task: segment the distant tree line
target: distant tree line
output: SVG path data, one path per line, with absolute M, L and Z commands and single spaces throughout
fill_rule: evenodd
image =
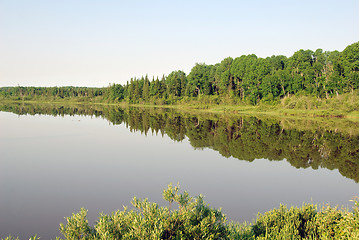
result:
M 150 79 L 147 75 L 140 78 L 131 78 L 125 85 L 115 84 L 102 88 L 56 87 L 48 88 L 22 87 L 0 88 L 0 95 L 7 96 L 35 96 L 42 95 L 68 98 L 81 96 L 86 97 L 96 97 L 100 96 L 108 101 L 115 102 L 125 101 L 131 103 L 158 102 L 162 104 L 170 103 L 185 98 L 198 98 L 202 96 L 213 96 L 219 100 L 228 98 L 253 104 L 263 101 L 269 102 L 277 100 L 287 95 L 298 94 L 312 95 L 317 97 L 324 98 L 353 91 L 359 87 L 359 41 L 348 46 L 341 52 L 337 51 L 309 50 L 300 50 L 296 52 L 289 58 L 281 55 L 264 58 L 260 58 L 253 54 L 245 55 L 235 58 L 227 57 L 219 63 L 212 65 L 208 65 L 204 63 L 196 63 L 188 75 L 180 70 L 171 72 L 169 75 Z
M 0 95 L 7 97 L 31 97 L 35 96 L 46 97 L 68 98 L 75 97 L 92 97 L 103 96 L 107 89 L 105 88 L 100 88 L 78 87 L 67 86 L 65 87 L 29 87 L 17 86 L 15 87 L 4 87 L 0 88 Z

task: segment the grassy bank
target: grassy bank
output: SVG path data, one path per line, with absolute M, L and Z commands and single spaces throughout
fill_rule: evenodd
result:
M 45 97 L 23 98 L 0 98 L 0 102 L 4 103 L 19 102 L 37 104 L 43 103 L 58 104 L 108 105 L 128 107 L 129 106 L 137 106 L 155 108 L 171 108 L 187 112 L 197 112 L 221 114 L 236 114 L 282 116 L 311 117 L 326 117 L 349 118 L 355 120 L 359 120 L 359 91 L 336 96 L 326 99 L 318 98 L 311 96 L 289 96 L 277 101 L 267 102 L 261 101 L 258 105 L 253 105 L 246 103 L 234 98 L 229 98 L 221 99 L 216 96 L 203 96 L 194 98 L 186 97 L 166 99 L 153 99 L 147 102 L 141 102 L 134 105 L 124 101 L 118 102 L 109 100 L 102 97 L 92 98 L 83 97 L 67 98 L 49 98 Z
M 66 218 L 66 224 L 60 223 L 60 230 L 64 238 L 68 240 L 77 239 L 151 239 L 155 240 L 160 239 L 287 239 L 359 239 L 359 203 L 354 200 L 354 206 L 352 211 L 325 206 L 318 210 L 318 206 L 311 204 L 305 204 L 301 207 L 288 207 L 281 205 L 278 209 L 274 209 L 263 214 L 259 214 L 254 222 L 241 224 L 227 221 L 221 210 L 210 208 L 201 195 L 193 198 L 186 192 L 180 193 L 178 185 L 174 187 L 170 184 L 163 192 L 163 197 L 168 203 L 168 207 L 162 207 L 155 203 L 151 203 L 146 199 L 142 200 L 135 197 L 131 202 L 133 206 L 132 211 L 125 207 L 123 211 L 116 211 L 109 215 L 101 214 L 93 227 L 89 225 L 87 217 L 87 210 L 83 209 Z M 10 236 L 4 240 L 12 240 L 17 239 Z M 35 236 L 29 239 L 40 239 Z
M 317 98 L 309 96 L 293 96 L 287 97 L 275 102 L 262 102 L 257 105 L 250 105 L 234 99 L 226 99 L 225 101 L 216 103 L 216 98 L 212 97 L 204 96 L 200 98 L 186 98 L 178 99 L 172 103 L 166 104 L 162 102 L 159 104 L 155 101 L 151 102 L 151 104 L 135 104 L 121 103 L 122 105 L 129 106 L 165 107 L 172 108 L 183 111 L 193 112 L 194 111 L 198 112 L 224 114 L 235 114 L 285 116 L 308 117 L 331 117 L 355 119 L 359 120 L 359 97 L 358 92 L 354 93 L 345 94 L 326 99 Z

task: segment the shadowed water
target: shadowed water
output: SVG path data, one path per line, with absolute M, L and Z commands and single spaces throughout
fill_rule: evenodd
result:
M 165 206 L 161 196 L 162 190 L 169 182 L 180 183 L 181 188 L 193 195 L 204 194 L 211 207 L 222 207 L 229 220 L 252 221 L 258 212 L 263 212 L 283 204 L 300 206 L 303 202 L 328 203 L 350 206 L 349 199 L 358 194 L 359 146 L 359 127 L 357 123 L 343 120 L 323 119 L 317 121 L 284 119 L 268 119 L 248 116 L 238 117 L 192 114 L 163 109 L 146 109 L 91 106 L 19 105 L 0 105 L 0 196 L 0 238 L 11 234 L 25 239 L 36 233 L 44 240 L 60 235 L 58 228 L 60 222 L 64 222 L 64 218 L 84 207 L 89 210 L 89 220 L 92 225 L 100 212 L 108 213 L 129 204 L 133 196 L 146 197 Z

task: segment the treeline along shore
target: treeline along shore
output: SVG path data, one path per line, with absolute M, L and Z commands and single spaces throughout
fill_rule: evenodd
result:
M 290 57 L 281 55 L 264 58 L 260 58 L 253 54 L 245 55 L 235 58 L 227 57 L 219 63 L 212 65 L 208 65 L 204 63 L 196 63 L 188 75 L 180 70 L 172 72 L 166 76 L 150 78 L 146 75 L 139 78 L 132 78 L 125 84 L 111 84 L 106 87 L 99 88 L 79 87 L 20 87 L 22 86 L 0 88 L 0 100 L 31 101 L 61 101 L 111 103 L 146 104 L 157 105 L 204 105 L 258 106 L 263 105 L 279 106 L 279 108 L 312 110 L 321 109 L 339 109 L 345 113 L 359 111 L 358 89 L 359 85 L 359 41 L 348 46 L 341 52 L 337 51 L 309 50 L 299 50 Z

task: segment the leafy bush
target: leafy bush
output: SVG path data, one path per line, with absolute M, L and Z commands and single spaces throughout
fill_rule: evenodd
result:
M 229 239 L 230 229 L 226 224 L 226 219 L 220 210 L 210 208 L 203 200 L 203 195 L 192 199 L 187 192 L 179 194 L 179 186 L 174 187 L 170 184 L 163 192 L 163 198 L 169 202 L 169 207 L 161 207 L 155 203 L 150 203 L 147 199 L 141 200 L 135 197 L 131 202 L 135 209 L 130 211 L 126 208 L 122 211 L 115 212 L 110 215 L 101 214 L 94 228 L 90 227 L 86 218 L 87 212 L 84 208 L 78 213 L 74 214 L 70 217 L 66 218 L 67 224 L 60 224 L 60 230 L 65 238 L 70 240 L 77 239 Z M 172 209 L 173 204 L 179 205 L 177 209 Z
M 312 223 L 317 213 L 316 211 L 316 207 L 310 204 L 304 206 L 301 208 L 295 208 L 293 207 L 288 210 L 286 206 L 281 205 L 279 209 L 275 209 L 264 214 L 259 214 L 256 221 L 252 227 L 253 234 L 257 237 L 263 237 L 273 239 L 293 239 L 291 238 L 297 239 L 308 238 L 314 234 L 315 227 Z
M 305 205 L 301 208 L 290 208 L 288 211 L 287 207 L 281 205 L 279 209 L 275 209 L 264 214 L 259 214 L 255 223 L 252 226 L 253 237 L 245 239 L 359 239 L 359 205 L 358 201 L 354 201 L 355 205 L 353 211 L 351 212 L 346 209 L 339 209 L 328 206 L 324 207 L 318 212 L 315 205 L 309 204 Z
M 258 214 L 256 221 L 251 224 L 243 223 L 227 222 L 225 216 L 218 210 L 211 208 L 203 201 L 203 196 L 192 198 L 186 191 L 179 195 L 179 186 L 174 187 L 170 184 L 163 192 L 163 198 L 169 203 L 169 207 L 161 207 L 155 203 L 150 203 L 147 199 L 141 200 L 135 197 L 131 203 L 135 209 L 129 211 L 125 206 L 123 211 L 117 211 L 109 215 L 101 214 L 93 228 L 88 225 L 87 210 L 83 209 L 67 218 L 66 225 L 60 223 L 60 231 L 67 240 L 81 239 L 85 240 L 126 239 L 146 240 L 169 239 L 173 240 L 188 239 L 214 239 L 246 239 L 250 240 L 273 239 L 359 239 L 359 202 L 355 199 L 353 211 L 326 206 L 317 212 L 317 206 L 312 204 L 305 204 L 301 208 L 293 207 L 289 209 L 284 205 L 263 214 Z M 17 240 L 19 239 L 9 236 L 2 240 Z M 29 240 L 39 240 L 36 235 Z

